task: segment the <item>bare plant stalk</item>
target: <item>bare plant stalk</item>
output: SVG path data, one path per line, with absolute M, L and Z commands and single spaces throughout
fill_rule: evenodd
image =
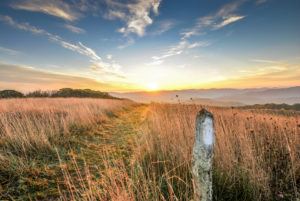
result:
M 195 201 L 212 201 L 212 162 L 213 154 L 214 138 L 214 134 L 213 115 L 203 108 L 197 115 L 196 120 L 196 131 L 195 142 L 193 150 L 193 164 L 192 171 L 194 183 L 194 197 Z

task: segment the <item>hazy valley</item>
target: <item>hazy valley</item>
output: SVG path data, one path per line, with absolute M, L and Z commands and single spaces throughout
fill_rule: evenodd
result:
M 117 97 L 131 99 L 135 101 L 142 102 L 150 102 L 152 101 L 161 102 L 178 103 L 179 101 L 184 102 L 191 103 L 195 102 L 195 103 L 207 105 L 228 106 L 237 106 L 259 104 L 273 103 L 278 104 L 284 103 L 287 104 L 294 104 L 300 102 L 300 87 L 296 87 L 282 88 L 260 88 L 238 89 L 199 89 L 183 90 L 167 91 L 145 92 L 114 93 L 110 93 Z

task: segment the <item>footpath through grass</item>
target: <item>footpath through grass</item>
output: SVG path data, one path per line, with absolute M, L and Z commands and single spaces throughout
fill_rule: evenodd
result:
M 127 166 L 130 162 L 132 151 L 134 144 L 134 139 L 139 132 L 139 128 L 144 118 L 145 111 L 147 108 L 147 106 L 143 105 L 133 107 L 129 108 L 116 113 L 109 113 L 110 118 L 106 121 L 96 125 L 94 128 L 83 134 L 80 132 L 74 135 L 74 139 L 72 140 L 73 146 L 77 148 L 76 151 L 76 158 L 81 158 L 90 167 L 97 165 L 98 167 L 113 160 L 114 161 L 122 160 Z
M 55 200 L 59 199 L 72 200 L 98 200 L 91 197 L 98 198 L 103 195 L 96 196 L 98 192 L 103 194 L 107 193 L 100 188 L 105 188 L 103 181 L 108 174 L 104 171 L 111 171 L 106 168 L 115 166 L 113 165 L 122 164 L 126 170 L 130 162 L 133 142 L 143 118 L 144 112 L 147 108 L 146 104 L 128 107 L 117 112 L 108 112 L 109 118 L 90 127 L 84 127 L 76 125 L 72 126 L 70 135 L 66 142 L 56 147 L 56 151 L 52 153 L 37 153 L 24 160 L 21 165 L 18 161 L 16 164 L 9 164 L 7 168 L 7 172 L 1 172 L 0 184 L 0 200 Z M 18 168 L 22 165 L 22 171 Z

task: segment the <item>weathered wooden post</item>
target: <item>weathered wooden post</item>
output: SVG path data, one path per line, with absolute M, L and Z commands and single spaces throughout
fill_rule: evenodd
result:
M 197 115 L 196 120 L 196 125 L 195 142 L 193 150 L 193 165 L 192 170 L 194 185 L 194 201 L 212 201 L 212 172 L 213 150 L 215 138 L 214 133 L 214 128 L 213 115 L 203 108 Z

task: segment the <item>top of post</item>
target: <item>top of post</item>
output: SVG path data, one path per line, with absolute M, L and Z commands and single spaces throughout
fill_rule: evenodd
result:
M 200 145 L 204 146 L 210 149 L 213 145 L 214 143 L 214 137 L 215 139 L 214 133 L 213 116 L 211 112 L 207 111 L 206 109 L 202 109 L 202 110 L 198 112 L 196 120 L 196 132 L 199 137 L 198 139 L 199 139 L 198 143 L 200 143 Z
M 206 118 L 204 117 L 209 117 L 213 119 L 213 117 L 212 113 L 207 110 L 203 108 L 204 109 L 202 109 L 198 112 L 197 117 Z

